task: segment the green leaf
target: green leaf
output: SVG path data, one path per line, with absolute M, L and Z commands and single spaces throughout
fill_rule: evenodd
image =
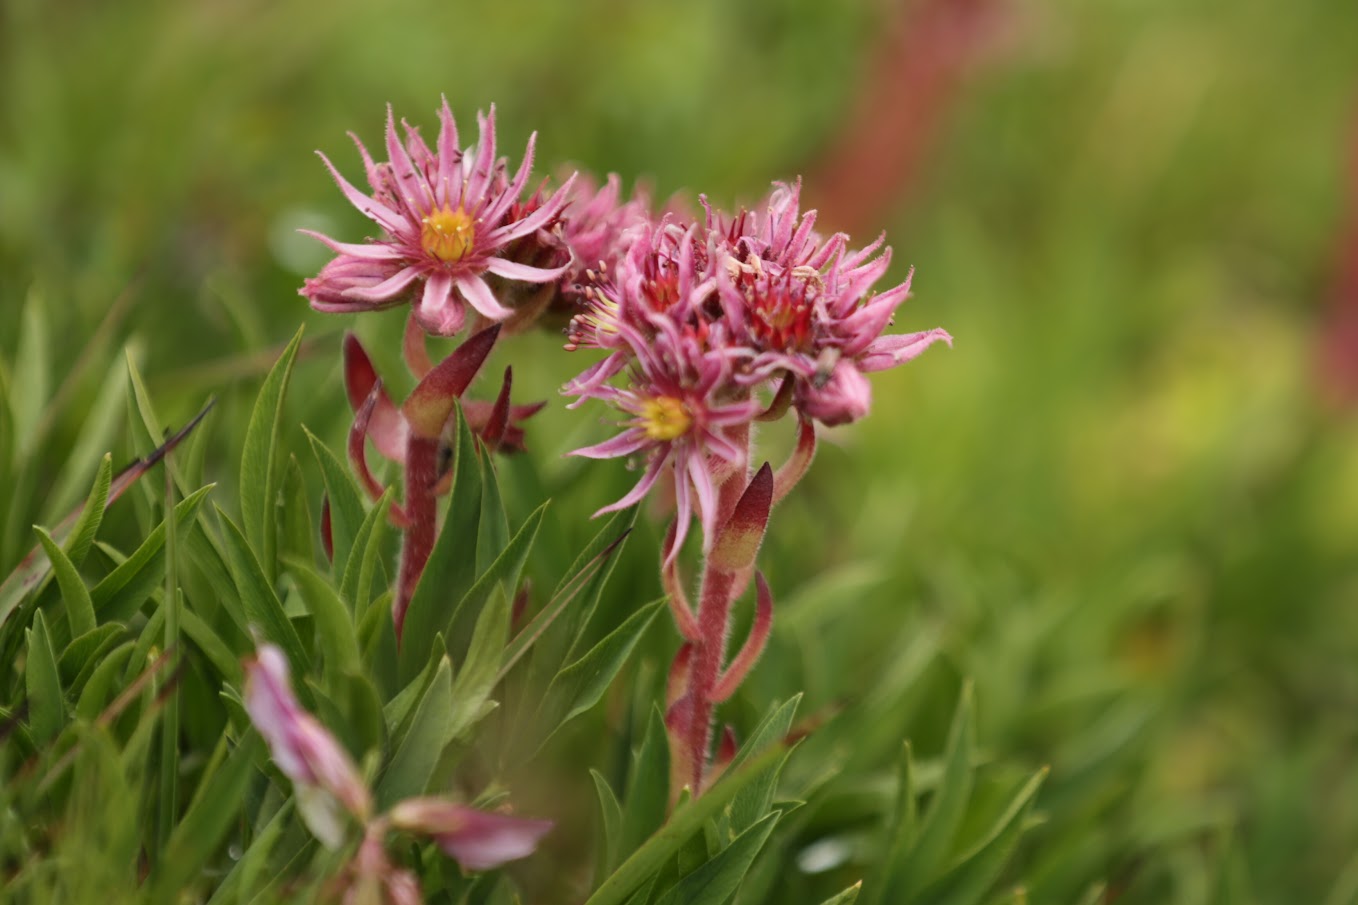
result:
M 471 586 L 475 577 L 483 476 L 475 442 L 459 409 L 457 417 L 457 450 L 453 467 L 454 477 L 446 516 L 423 574 L 414 592 L 405 616 L 403 631 L 406 638 L 431 638 L 446 627 L 449 614 Z M 401 647 L 399 675 L 402 681 L 409 680 L 423 665 L 424 650 L 417 645 L 406 644 Z
M 93 721 L 124 685 L 122 678 L 123 671 L 134 651 L 135 643 L 129 640 L 109 652 L 97 665 L 82 689 L 75 710 L 77 717 L 85 721 Z
M 824 901 L 821 905 L 853 905 L 856 901 L 861 890 L 862 884 L 862 880 L 852 886 Z
M 299 462 L 295 455 L 290 454 L 283 477 L 281 495 L 283 501 L 281 532 L 279 542 L 279 556 L 289 556 L 312 565 L 316 562 L 316 548 L 317 532 L 311 514 L 306 492 L 306 482 Z
M 272 579 L 276 572 L 277 516 L 275 510 L 280 482 L 278 449 L 281 430 L 283 404 L 288 383 L 304 328 L 299 329 L 265 379 L 257 398 L 246 431 L 240 472 L 241 512 L 246 536 L 259 557 L 265 575 Z
M 559 663 L 572 658 L 586 637 L 586 630 L 620 557 L 614 555 L 605 561 L 582 591 L 580 604 L 572 610 L 562 622 L 559 644 L 566 645 L 559 651 L 553 651 L 554 662 Z M 585 567 L 593 556 L 605 549 L 618 538 L 629 534 L 637 515 L 638 507 L 632 507 L 627 512 L 617 513 L 591 542 L 572 566 L 569 575 Z
M 731 833 L 740 834 L 761 819 L 769 812 L 784 762 L 780 761 L 770 767 L 766 775 L 754 782 L 733 801 L 731 812 Z M 753 755 L 779 742 L 788 736 L 801 698 L 799 694 L 773 709 L 748 738 L 732 762 L 732 767 L 738 767 Z
M 185 607 L 180 610 L 179 617 L 182 630 L 210 663 L 218 676 L 222 681 L 239 687 L 242 683 L 242 671 L 239 658 L 206 622 L 189 608 Z
M 700 797 L 679 805 L 667 823 L 621 865 L 589 898 L 585 905 L 618 905 L 669 860 L 688 839 L 728 805 L 733 797 L 754 780 L 768 767 L 786 755 L 788 749 L 779 745 L 753 758 L 743 767 L 726 773 Z
M 494 460 L 488 455 L 485 462 L 483 486 L 483 496 L 478 533 L 477 572 L 485 572 L 509 542 L 509 522 L 504 507 Z
M 580 658 L 561 671 L 551 682 L 539 708 L 539 717 L 548 737 L 564 724 L 594 706 L 601 698 L 664 603 L 663 597 L 642 607 Z
M 339 575 L 343 574 L 352 551 L 355 538 L 365 518 L 365 511 L 361 496 L 345 466 L 323 442 L 304 427 L 305 432 L 320 467 L 330 509 L 334 553 L 333 564 L 334 574 Z
M 380 782 L 378 789 L 379 805 L 385 808 L 404 798 L 424 793 L 445 747 L 452 739 L 452 711 L 454 703 L 452 692 L 452 669 L 450 660 L 444 656 L 414 715 L 411 726 Z
M 507 645 L 499 677 L 504 678 L 516 663 L 542 637 L 569 605 L 603 567 L 607 559 L 616 554 L 626 536 L 625 531 L 602 548 L 577 572 L 563 582 L 546 606 Z
M 627 790 L 618 854 L 622 858 L 629 855 L 663 824 L 669 804 L 670 776 L 669 741 L 662 712 L 653 705 L 641 746 L 635 753 Z
M 356 633 L 350 612 L 329 582 L 305 563 L 287 558 L 286 564 L 297 585 L 313 619 L 322 653 L 332 678 L 348 672 L 358 671 L 361 667 L 361 657 Z
M 916 841 L 918 826 L 916 774 L 910 742 L 906 741 L 902 746 L 898 770 L 897 793 L 885 856 L 881 860 L 870 888 L 869 903 L 881 902 L 890 888 L 889 882 L 895 865 L 902 863 Z
M 656 905 L 723 905 L 735 892 L 781 816 L 782 811 L 774 811 L 736 838 L 732 843 L 704 865 L 686 876 L 657 900 Z
M 393 488 L 388 488 L 373 508 L 369 510 L 354 539 L 353 552 L 345 565 L 340 591 L 341 598 L 348 602 L 351 613 L 362 615 L 369 603 L 376 560 L 382 546 L 390 503 L 394 492 Z
M 59 673 L 64 687 L 69 689 L 90 661 L 95 659 L 112 647 L 124 632 L 123 626 L 113 624 L 107 624 L 90 630 L 74 638 L 61 653 L 58 662 Z
M 13 379 L 10 385 L 9 401 L 14 432 L 12 440 L 15 460 L 22 461 L 27 459 L 40 439 L 37 430 L 50 394 L 50 342 L 49 329 L 45 313 L 46 301 L 35 286 L 28 293 L 21 316 Z
M 54 738 L 66 723 L 66 710 L 56 657 L 42 612 L 37 610 L 34 615 L 32 626 L 26 630 L 27 653 L 24 674 L 29 709 L 28 722 L 35 743 L 42 744 Z
M 467 657 L 452 688 L 453 710 L 449 731 L 450 739 L 458 737 L 477 718 L 495 686 L 498 669 L 508 634 L 511 608 L 507 595 L 500 591 L 494 594 L 482 609 L 474 630 Z
M 1016 848 L 1024 827 L 1024 820 L 1048 771 L 1044 768 L 1031 777 L 1008 804 L 999 818 L 975 845 L 958 859 L 943 876 L 923 890 L 920 896 L 921 900 L 935 905 L 976 905 L 993 885 Z
M 234 864 L 208 901 L 207 905 L 225 905 L 229 902 L 246 903 L 255 901 L 262 889 L 257 889 L 258 879 L 265 870 L 272 852 L 293 812 L 291 800 L 284 802 L 255 837 L 238 862 Z
M 621 807 L 608 781 L 597 771 L 591 768 L 590 773 L 593 779 L 600 804 L 602 840 L 598 850 L 598 863 L 596 869 L 596 876 L 602 879 L 616 866 L 620 854 L 622 815 Z
M 383 707 L 383 713 L 389 734 L 395 737 L 400 736 L 400 731 L 423 696 L 425 690 L 446 654 L 446 648 L 441 636 L 437 636 L 431 646 L 431 653 L 426 665 L 419 675 L 393 696 Z
M 166 524 L 163 520 L 147 537 L 139 547 L 91 590 L 92 605 L 103 621 L 127 621 L 162 581 Z M 206 485 L 183 499 L 175 506 L 174 517 L 176 528 L 181 528 L 194 517 L 205 497 L 215 485 Z
M 255 736 L 247 736 L 229 756 L 199 799 L 195 801 L 171 835 L 167 847 L 150 881 L 152 901 L 167 901 L 180 899 L 186 885 L 196 877 L 202 875 L 227 832 L 237 820 L 237 814 L 246 802 L 246 790 L 254 774 Z
M 89 478 L 89 471 L 113 446 L 126 405 L 127 377 L 125 365 L 116 359 L 110 365 L 107 373 L 101 382 L 98 393 L 76 437 L 73 449 L 66 458 L 47 503 L 47 512 L 53 517 L 68 510 L 75 505 Z M 73 561 L 80 562 L 76 557 L 72 556 Z
M 77 568 L 82 565 L 93 543 L 105 512 L 112 480 L 112 461 L 111 454 L 105 454 L 100 462 L 94 483 L 88 495 L 77 522 L 64 543 L 64 547 L 71 563 Z
M 97 623 L 89 591 L 74 565 L 61 548 L 43 528 L 34 525 L 34 531 L 52 564 L 66 609 L 72 635 L 77 636 L 92 631 Z
M 304 675 L 309 672 L 310 658 L 282 605 L 240 528 L 217 506 L 217 514 L 225 527 L 224 536 L 227 555 L 233 578 L 248 620 L 262 631 L 264 637 L 280 646 L 288 656 L 295 674 Z
M 450 643 L 450 653 L 461 657 L 467 644 L 460 639 L 468 636 L 472 617 L 477 618 L 494 590 L 499 589 L 511 600 L 516 591 L 520 575 L 530 553 L 549 504 L 545 502 L 530 515 L 517 533 L 456 606 L 446 627 Z
M 943 777 L 921 822 L 917 840 L 905 858 L 891 867 L 889 875 L 882 888 L 902 902 L 914 896 L 930 881 L 942 872 L 944 858 L 948 852 L 965 813 L 973 782 L 972 758 L 975 747 L 973 717 L 973 690 L 969 682 L 963 686 L 945 750 Z

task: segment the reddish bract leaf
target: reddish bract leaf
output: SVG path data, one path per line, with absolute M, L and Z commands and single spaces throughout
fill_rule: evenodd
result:
M 677 532 L 677 524 L 672 520 L 662 548 L 662 567 L 661 574 L 663 586 L 668 598 L 670 607 L 681 635 L 689 641 L 697 641 L 701 639 L 701 633 L 691 604 L 683 587 L 683 582 L 679 573 L 677 556 L 671 555 Z
M 770 590 L 762 573 L 756 573 L 757 593 L 756 613 L 749 635 L 744 645 L 715 686 L 712 697 L 717 703 L 727 700 L 738 688 L 755 665 L 765 649 L 771 631 L 773 611 L 773 603 Z
M 432 362 L 428 354 L 424 329 L 420 326 L 412 308 L 412 313 L 407 320 L 403 338 L 403 352 L 407 365 L 412 373 L 417 378 L 423 378 L 433 367 Z
M 678 650 L 670 668 L 667 679 L 667 690 L 666 697 L 667 707 L 672 707 L 685 694 L 691 670 L 691 665 L 694 646 L 692 642 L 685 642 Z
M 774 478 L 773 505 L 777 505 L 807 472 L 813 459 L 816 448 L 816 435 L 814 421 L 803 416 L 800 420 L 797 445 L 785 463 L 778 471 Z
M 719 532 L 709 558 L 712 567 L 721 572 L 737 572 L 752 566 L 766 529 L 773 498 L 774 481 L 771 468 L 766 462 L 755 475 L 738 502 L 731 516 Z
M 455 403 L 474 378 L 492 349 L 500 330 L 499 324 L 473 335 L 425 376 L 403 404 L 402 411 L 413 435 L 432 440 L 439 437 Z
M 323 549 L 328 562 L 334 563 L 334 549 L 331 510 L 328 495 L 323 495 L 321 509 L 320 532 Z
M 355 335 L 347 332 L 343 343 L 344 373 L 346 392 L 352 409 L 357 413 L 375 389 L 378 396 L 365 429 L 382 455 L 391 461 L 404 461 L 405 441 L 408 431 L 404 418 L 387 393 L 368 355 Z
M 509 425 L 510 409 L 510 396 L 512 385 L 512 367 L 506 367 L 500 392 L 491 410 L 490 415 L 481 435 L 486 447 L 491 451 L 498 449 Z
M 347 449 L 351 465 L 365 489 L 374 500 L 381 498 L 383 490 L 369 469 L 366 459 L 366 441 L 372 416 L 382 391 L 380 378 L 373 386 L 366 399 L 358 408 L 349 432 Z

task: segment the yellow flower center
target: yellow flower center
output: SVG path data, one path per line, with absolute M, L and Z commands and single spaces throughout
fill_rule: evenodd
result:
M 693 419 L 680 399 L 662 396 L 653 398 L 643 403 L 640 417 L 643 428 L 648 438 L 659 441 L 670 441 L 684 435 L 689 430 Z
M 460 208 L 453 210 L 445 206 L 423 218 L 422 223 L 421 244 L 425 251 L 445 262 L 455 262 L 461 260 L 472 248 L 475 233 L 472 218 Z

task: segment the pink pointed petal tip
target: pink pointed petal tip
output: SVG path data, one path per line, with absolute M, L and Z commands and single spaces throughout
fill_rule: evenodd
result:
M 461 396 L 476 375 L 492 349 L 500 331 L 500 325 L 495 325 L 472 336 L 425 376 L 406 400 L 402 409 L 412 434 L 425 439 L 437 439 L 451 412 L 455 400 Z
M 937 328 L 909 334 L 889 335 L 878 338 L 867 347 L 860 360 L 859 367 L 864 373 L 887 369 L 914 359 L 936 342 L 942 342 L 951 347 L 953 343 L 953 337 L 944 329 Z

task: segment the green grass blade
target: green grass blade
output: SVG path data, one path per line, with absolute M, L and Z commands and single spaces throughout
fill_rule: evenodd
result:
M 246 431 L 240 471 L 240 498 L 243 526 L 251 547 L 256 551 L 265 575 L 272 579 L 276 574 L 277 516 L 275 509 L 280 481 L 279 448 L 284 401 L 288 384 L 304 328 L 299 329 L 265 379 L 257 398 Z

